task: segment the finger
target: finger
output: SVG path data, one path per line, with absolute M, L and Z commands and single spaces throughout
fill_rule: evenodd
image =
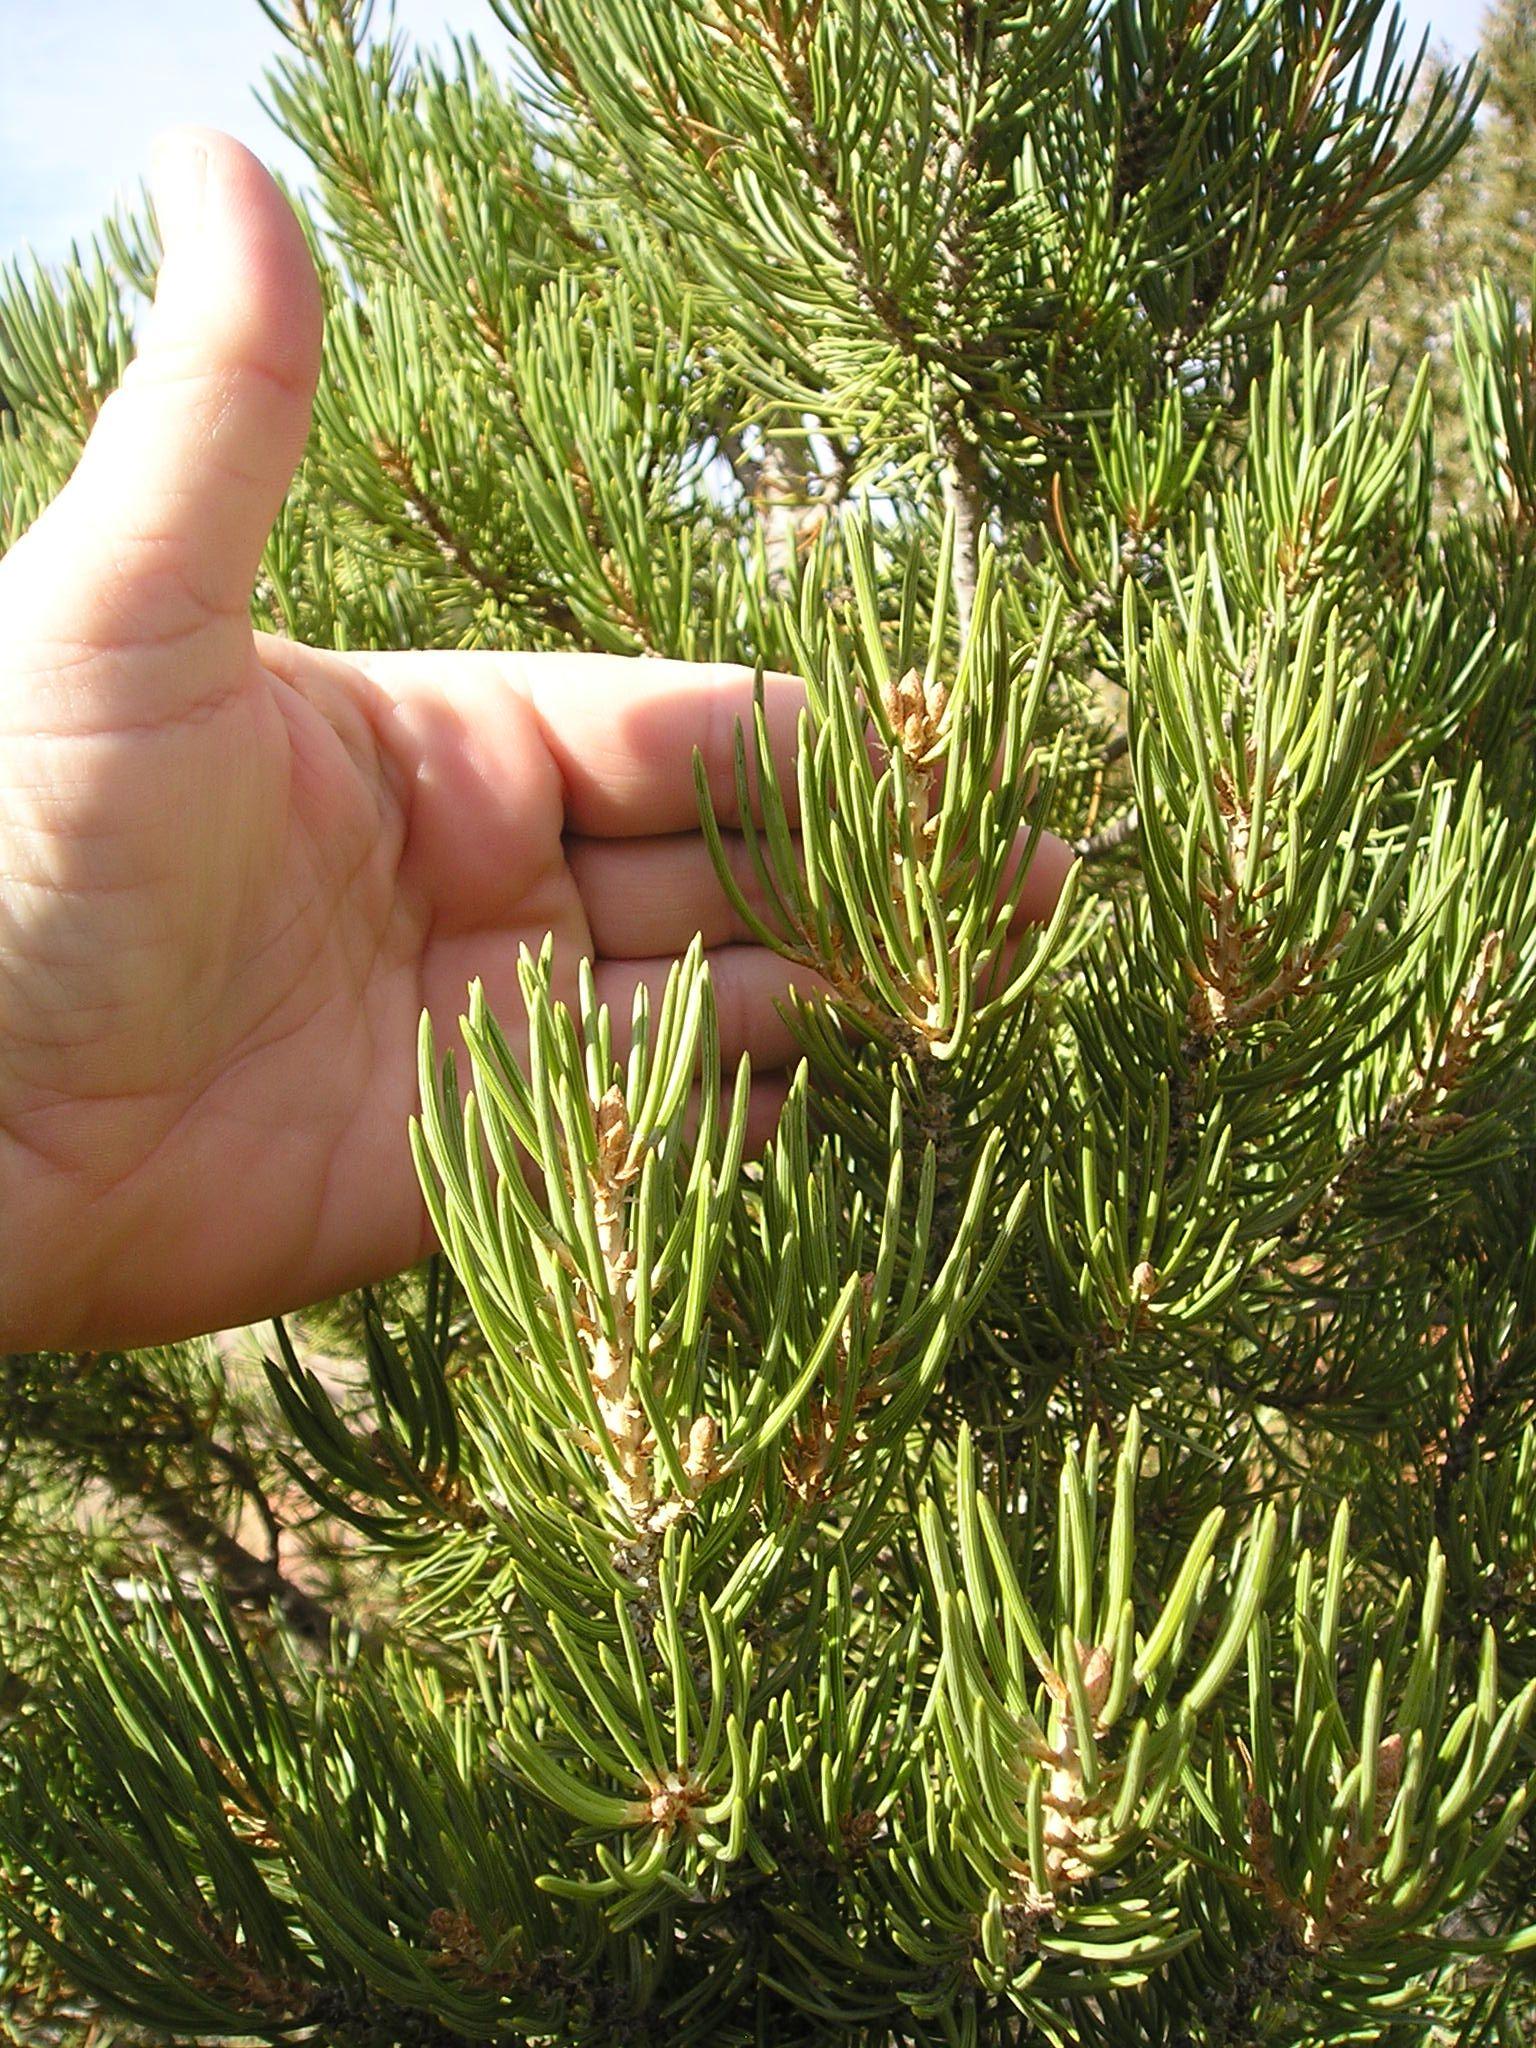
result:
M 680 834 L 643 841 L 567 840 L 567 860 L 581 896 L 597 954 L 617 961 L 682 951 L 697 932 L 708 948 L 751 941 L 755 936 L 723 889 L 706 845 L 698 835 Z M 1022 880 L 1019 872 L 1028 844 L 1028 834 L 1021 834 L 1006 865 L 999 896 L 1015 904 L 1009 927 L 1021 939 L 1025 927 L 1049 921 L 1074 858 L 1070 847 L 1054 834 L 1039 837 Z M 741 835 L 728 833 L 721 838 L 733 876 L 749 908 L 772 927 L 777 913 Z
M 697 832 L 626 841 L 575 838 L 566 840 L 566 857 L 580 894 L 597 954 L 617 961 L 680 952 L 698 933 L 708 948 L 750 941 L 754 936 L 724 890 L 706 844 Z M 775 913 L 741 834 L 724 833 L 721 840 L 732 873 L 750 909 L 771 926 Z
M 775 1135 L 789 1091 L 789 1077 L 782 1073 L 765 1073 L 753 1075 L 747 1115 L 745 1147 L 748 1157 L 758 1158 Z
M 1021 883 L 1011 922 L 1013 931 L 1024 925 L 1043 924 L 1050 920 L 1076 857 L 1070 845 L 1054 833 L 1042 832 L 1036 841 Z M 1028 847 L 1028 836 L 1026 832 L 1017 837 L 1004 873 L 1003 891 L 1005 898 L 1012 892 Z
M 1020 832 L 1011 850 L 999 889 L 999 903 L 1012 903 L 1008 926 L 998 948 L 984 968 L 978 986 L 978 994 L 987 999 L 998 994 L 1007 986 L 1017 968 L 1028 932 L 1051 921 L 1068 874 L 1077 859 L 1070 846 L 1056 835 L 1042 831 L 1030 853 L 1028 832 Z M 1023 866 L 1027 852 L 1029 856 L 1027 867 Z
M 48 544 L 66 549 L 73 564 L 71 633 L 75 639 L 121 647 L 147 641 L 161 646 L 206 630 L 248 637 L 247 613 L 262 549 L 303 450 L 319 363 L 321 310 L 317 280 L 298 222 L 261 164 L 234 140 L 210 129 L 172 130 L 157 147 L 154 178 L 164 250 L 154 304 L 136 357 L 103 409 L 69 484 L 38 525 Z M 179 665 L 161 662 L 156 671 L 174 678 Z
M 750 787 L 755 672 L 739 665 L 609 656 L 550 655 L 523 659 L 509 670 L 515 686 L 525 691 L 538 716 L 547 745 L 565 780 L 568 829 L 579 834 L 612 838 L 685 832 L 696 826 L 699 815 L 692 760 L 698 749 L 716 813 L 724 826 L 741 822 L 735 771 L 736 730 L 745 727 Z M 793 759 L 805 687 L 796 677 L 770 671 L 761 679 L 770 752 L 791 821 L 797 813 Z
M 826 992 L 821 979 L 785 962 L 763 947 L 738 945 L 715 949 L 706 955 L 712 982 L 723 1062 L 732 1067 L 746 1052 L 755 1072 L 782 1070 L 800 1055 L 782 1009 L 793 989 L 807 997 Z M 593 969 L 596 997 L 610 1009 L 617 1048 L 627 1049 L 634 996 L 641 984 L 647 988 L 652 1018 L 657 1015 L 668 974 L 676 963 L 671 956 L 639 960 L 601 960 Z
M 745 1132 L 745 1155 L 750 1158 L 758 1158 L 776 1133 L 780 1116 L 789 1092 L 789 1077 L 783 1072 L 755 1072 L 751 1073 Z M 701 1105 L 701 1092 L 696 1085 L 690 1092 L 683 1128 L 685 1139 L 691 1144 L 697 1136 Z M 719 1114 L 722 1124 L 729 1118 L 731 1098 L 729 1090 L 732 1075 L 725 1075 Z

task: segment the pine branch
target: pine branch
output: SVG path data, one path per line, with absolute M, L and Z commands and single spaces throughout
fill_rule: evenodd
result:
M 784 595 L 791 587 L 803 517 L 805 481 L 804 468 L 797 468 L 782 440 L 770 440 L 764 452 L 752 493 L 762 536 L 770 589 L 777 595 Z
M 924 366 L 931 354 L 901 302 L 871 275 L 855 218 L 841 189 L 835 154 L 818 127 L 805 53 L 777 22 L 768 35 L 797 140 L 822 204 L 823 223 L 842 255 L 845 277 L 866 310 L 906 356 Z M 948 401 L 947 418 L 940 429 L 942 490 L 945 507 L 955 526 L 952 589 L 961 641 L 968 635 L 975 600 L 986 517 L 979 458 L 965 427 L 958 393 Z M 939 318 L 958 322 L 970 265 L 964 239 L 964 204 L 958 192 L 940 244 Z M 948 144 L 952 170 L 959 163 L 975 174 L 974 137 L 963 145 L 956 134 Z M 977 9 L 962 6 L 957 34 L 964 38 Z
M 273 1559 L 258 1556 L 192 1504 L 183 1490 L 134 1478 L 131 1472 L 122 1475 L 121 1495 L 134 1498 L 194 1558 L 206 1561 L 235 1604 L 262 1612 L 276 1610 L 294 1633 L 318 1651 L 329 1646 L 338 1618 L 326 1604 L 294 1583 Z
M 960 638 L 963 645 L 969 635 L 977 589 L 981 545 L 985 529 L 985 508 L 982 494 L 980 464 L 956 411 L 944 433 L 942 481 L 945 508 L 954 525 L 955 540 L 952 571 L 952 589 Z
M 916 356 L 920 353 L 917 331 L 900 299 L 871 274 L 856 220 L 841 187 L 835 151 L 816 120 L 814 93 L 804 50 L 775 8 L 763 46 L 772 55 L 793 132 L 821 205 L 823 224 L 842 258 L 845 279 L 859 302 L 905 354 Z M 805 16 L 807 35 L 814 35 L 814 11 Z
M 961 645 L 968 639 L 975 600 L 986 517 L 981 461 L 962 393 L 958 388 L 949 400 L 941 431 L 943 500 L 954 527 L 952 586 Z M 979 170 L 979 123 L 965 121 L 957 97 L 944 108 L 949 131 L 944 154 L 950 207 L 938 241 L 939 270 L 936 310 L 940 327 L 958 340 L 966 319 L 965 309 L 975 269 L 969 236 L 971 195 Z M 959 0 L 951 22 L 955 59 L 952 77 L 961 94 L 980 93 L 986 12 L 972 0 Z
M 417 483 L 409 457 L 402 451 L 378 442 L 374 451 L 383 473 L 397 491 L 409 519 L 433 538 L 439 555 L 475 586 L 508 610 L 534 609 L 553 632 L 568 638 L 579 638 L 581 627 L 576 615 L 564 600 L 541 585 L 532 590 L 480 559 L 456 531 L 442 506 Z
M 1128 810 L 1101 831 L 1075 841 L 1073 849 L 1080 859 L 1090 863 L 1099 860 L 1128 842 L 1136 835 L 1140 825 L 1139 811 L 1133 804 Z
M 176 1388 L 157 1386 L 136 1358 L 103 1361 L 97 1353 L 81 1353 L 53 1368 L 53 1386 L 36 1393 L 22 1380 L 13 1384 L 7 1419 L 12 1434 L 74 1471 L 78 1480 L 100 1480 L 120 1506 L 149 1515 L 191 1558 L 206 1564 L 241 1606 L 277 1610 L 300 1637 L 317 1646 L 329 1642 L 335 1617 L 326 1604 L 288 1579 L 277 1559 L 280 1525 L 256 1469 L 243 1451 L 214 1437 Z M 271 1547 L 265 1558 L 243 1544 L 193 1497 L 210 1470 L 224 1473 L 261 1520 Z M 167 1454 L 175 1452 L 193 1474 L 189 1483 L 179 1483 L 167 1471 Z M 97 1370 L 111 1373 L 95 1404 L 89 1397 L 89 1383 Z M 87 1394 L 83 1413 L 69 1399 L 74 1393 Z

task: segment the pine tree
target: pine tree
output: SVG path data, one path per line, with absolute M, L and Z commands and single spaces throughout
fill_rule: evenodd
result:
M 344 0 L 290 0 L 269 101 L 312 162 L 329 347 L 310 455 L 269 548 L 262 622 L 324 644 L 600 648 L 742 659 L 807 679 L 796 791 L 779 783 L 760 725 L 737 740 L 754 902 L 703 810 L 740 917 L 833 990 L 795 1016 L 806 1060 L 762 1159 L 745 1148 L 746 1072 L 727 1075 L 697 947 L 618 1059 L 607 1013 L 552 1002 L 547 958 L 525 960 L 526 1064 L 472 988 L 456 1046 L 424 1026 L 416 1157 L 444 1256 L 386 1291 L 274 1330 L 259 1386 L 215 1343 L 144 1355 L 7 1361 L 6 1733 L 0 1859 L 18 2038 L 56 2040 L 81 2012 L 178 2042 L 852 2044 L 1514 2043 L 1536 1938 L 1536 860 L 1531 845 L 1536 658 L 1536 356 L 1525 310 L 1490 290 L 1464 312 L 1459 356 L 1477 493 L 1432 523 L 1435 402 L 1327 339 L 1470 128 L 1473 82 L 1442 73 L 1419 94 L 1379 0 L 496 0 L 484 47 L 417 56 Z M 12 273 L 0 302 L 0 503 L 10 539 L 58 488 L 126 355 L 158 245 L 137 216 L 60 274 Z M 1051 825 L 1082 852 L 1053 921 L 1019 938 L 1017 844 Z

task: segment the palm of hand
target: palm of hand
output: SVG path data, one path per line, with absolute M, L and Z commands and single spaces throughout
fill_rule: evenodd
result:
M 636 981 L 655 979 L 697 925 L 726 945 L 718 958 L 728 1041 L 781 1061 L 788 1048 L 772 1002 L 788 985 L 778 964 L 734 934 L 696 832 L 689 763 L 696 736 L 716 755 L 751 695 L 746 672 L 584 657 L 380 656 L 350 660 L 250 633 L 247 596 L 263 538 L 303 444 L 317 354 L 318 296 L 296 225 L 256 164 L 222 138 L 205 137 L 205 221 L 185 269 L 173 235 L 147 344 L 58 501 L 0 565 L 0 1149 L 0 1188 L 11 1242 L 0 1275 L 0 1343 L 142 1342 L 246 1319 L 400 1268 L 426 1248 L 426 1227 L 405 1141 L 420 1008 L 450 1024 L 474 973 L 513 1022 L 518 952 L 552 934 L 567 989 L 582 955 L 597 955 L 600 992 L 625 1016 Z M 777 722 L 793 724 L 794 691 L 776 684 Z

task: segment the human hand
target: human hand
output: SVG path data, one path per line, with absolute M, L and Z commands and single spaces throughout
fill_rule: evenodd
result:
M 558 991 L 571 996 L 583 955 L 619 1022 L 638 982 L 656 983 L 698 929 L 708 946 L 725 1052 L 772 1074 L 794 1051 L 778 1009 L 791 971 L 738 932 L 697 828 L 691 757 L 700 746 L 723 818 L 733 810 L 732 729 L 751 706 L 752 674 L 741 668 L 579 655 L 396 654 L 342 657 L 251 631 L 248 608 L 261 550 L 303 449 L 320 355 L 320 295 L 298 224 L 263 169 L 227 136 L 190 130 L 171 138 L 156 181 L 167 255 L 139 356 L 102 412 L 71 481 L 0 566 L 0 1348 L 140 1345 L 258 1318 L 404 1268 L 431 1244 L 403 1131 L 415 1101 L 416 1024 L 425 1006 L 443 1029 L 476 974 L 509 1028 L 518 1014 L 517 957 L 553 934 Z M 792 677 L 769 677 L 765 700 L 776 749 L 789 759 L 801 694 Z M 1037 913 L 1053 902 L 1068 856 L 1050 841 L 1027 885 Z M 779 1100 L 771 1086 L 754 1097 L 759 1130 Z

